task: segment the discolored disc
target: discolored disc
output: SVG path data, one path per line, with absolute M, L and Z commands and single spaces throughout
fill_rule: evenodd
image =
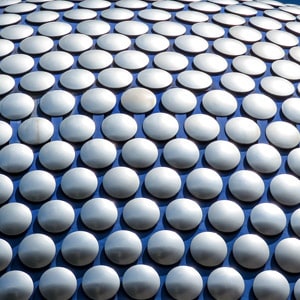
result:
M 135 87 L 133 88 L 128 89 L 122 94 L 121 99 L 121 103 L 124 108 L 130 112 L 135 113 L 145 113 L 150 111 L 155 107 L 156 103 L 156 97 L 154 93 L 150 90 L 145 88 L 139 87 Z
M 52 136 L 54 132 L 54 127 L 53 125 L 48 119 L 40 117 L 30 117 L 32 118 L 27 119 L 21 123 L 18 129 L 18 135 L 21 140 L 22 141 L 27 144 L 32 145 L 38 145 L 46 143 Z

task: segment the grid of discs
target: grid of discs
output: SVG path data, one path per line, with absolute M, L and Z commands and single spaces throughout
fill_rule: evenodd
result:
M 15 299 L 43 298 L 50 299 L 147 299 L 151 298 L 198 299 L 237 299 L 241 298 L 274 299 L 300 298 L 300 260 L 298 255 L 300 248 L 300 153 L 299 149 L 300 97 L 300 6 L 283 4 L 275 0 L 255 1 L 221 0 L 198 1 L 86 0 L 82 1 L 0 0 L 0 256 L 0 299 L 10 299 L 13 290 Z

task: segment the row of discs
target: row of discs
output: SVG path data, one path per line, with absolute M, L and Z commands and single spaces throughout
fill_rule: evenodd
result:
M 183 183 L 181 177 L 174 169 L 166 167 L 156 167 L 147 172 L 143 181 L 141 182 L 137 172 L 128 167 L 120 166 L 109 169 L 104 175 L 102 179 L 98 178 L 94 172 L 89 169 L 82 167 L 78 167 L 72 168 L 64 173 L 61 179 L 60 187 L 63 192 L 69 199 L 76 200 L 84 200 L 92 196 L 101 184 L 106 194 L 115 199 L 127 199 L 135 195 L 143 184 L 146 190 L 151 196 L 161 200 L 166 200 L 176 196 L 181 190 Z M 57 184 L 53 175 L 47 171 L 41 170 L 34 170 L 27 173 L 21 177 L 18 189 L 23 198 L 33 203 L 41 203 L 51 198 L 57 189 Z M 219 196 L 223 189 L 223 179 L 215 170 L 208 168 L 197 168 L 187 174 L 184 182 L 189 193 L 194 197 L 202 201 L 214 199 Z M 232 173 L 229 178 L 227 186 L 232 196 L 241 201 L 247 203 L 259 200 L 265 192 L 266 187 L 262 177 L 253 171 L 247 170 L 240 170 Z M 300 185 L 300 180 L 295 176 L 288 174 L 280 174 L 273 177 L 270 183 L 269 188 L 271 194 L 275 200 L 281 204 L 288 206 L 294 206 L 300 203 L 300 198 L 298 192 Z M 1 185 L 3 189 L 3 193 L 1 196 L 1 203 L 4 203 L 12 196 L 14 188 L 12 182 L 6 175 L 1 175 Z
M 139 129 L 143 129 L 144 136 L 159 142 L 169 140 L 173 138 L 179 133 L 180 127 L 178 121 L 173 115 L 161 112 L 157 112 L 150 115 L 144 119 L 140 127 L 135 119 L 130 115 L 123 113 L 116 113 L 105 117 L 101 123 L 100 128 L 96 128 L 96 124 L 94 120 L 86 115 L 76 114 L 68 116 L 60 122 L 58 130 L 62 139 L 68 142 L 75 143 L 82 143 L 99 134 L 99 129 L 105 138 L 113 142 L 125 142 L 137 135 Z M 276 121 L 269 123 L 263 133 L 255 121 L 245 117 L 236 117 L 227 121 L 225 125 L 225 131 L 228 138 L 237 143 L 245 145 L 249 145 L 257 142 L 264 133 L 271 144 L 279 149 L 293 149 L 299 144 L 300 136 L 297 127 L 286 121 Z M 37 146 L 44 144 L 54 137 L 55 126 L 47 119 L 42 117 L 32 117 L 25 120 L 18 126 L 17 133 L 19 138 L 24 144 Z M 183 126 L 188 136 L 200 142 L 207 142 L 212 140 L 219 136 L 220 130 L 220 126 L 216 120 L 210 116 L 205 114 L 194 114 L 186 119 Z M 11 127 L 2 122 L 3 133 L 2 134 L 2 144 L 7 143 L 11 139 L 13 132 Z M 190 143 L 190 147 L 195 148 L 189 140 L 178 139 L 173 147 L 185 148 L 183 143 Z M 235 147 L 232 143 L 228 142 L 225 147 Z M 15 105 L 11 104 L 7 108 L 12 110 Z M 17 111 L 10 113 L 17 115 Z M 181 168 L 190 168 L 188 165 Z M 284 134 L 289 130 L 289 135 Z M 212 126 L 208 127 L 207 123 Z M 208 130 L 204 131 L 207 126 Z
M 299 277 L 300 198 L 299 105 L 300 84 L 299 7 L 281 4 L 274 0 L 254 1 L 220 0 L 199 1 L 87 0 L 82 1 L 0 0 L 0 9 L 0 196 L 0 299 L 26 300 L 30 298 L 66 299 L 202 299 L 233 300 L 242 298 L 273 299 L 300 298 Z
M 194 167 L 199 161 L 200 155 L 200 151 L 195 143 L 188 139 L 179 138 L 173 139 L 166 143 L 163 149 L 162 155 L 165 161 L 169 166 L 181 170 L 188 169 Z M 121 149 L 121 156 L 125 163 L 130 167 L 138 169 L 148 168 L 157 162 L 159 155 L 158 147 L 150 140 L 143 138 L 134 138 L 126 142 Z M 87 166 L 94 169 L 101 169 L 106 168 L 114 163 L 117 158 L 117 148 L 111 141 L 99 138 L 87 141 L 82 146 L 79 153 L 81 161 Z M 219 140 L 208 143 L 204 153 L 205 160 L 213 169 L 221 171 L 228 171 L 237 167 L 241 160 L 241 156 L 238 147 L 231 142 L 224 140 Z M 47 169 L 51 171 L 56 171 L 63 170 L 72 165 L 75 159 L 76 153 L 72 145 L 67 142 L 58 140 L 49 142 L 41 147 L 39 155 L 39 162 Z M 246 153 L 246 159 L 248 164 L 257 172 L 265 174 L 276 172 L 280 168 L 282 161 L 279 151 L 274 147 L 265 143 L 258 143 L 249 147 Z M 4 171 L 13 174 L 22 172 L 29 168 L 34 162 L 34 156 L 30 147 L 26 145 L 17 143 L 13 143 L 3 147 L 0 152 L 0 168 Z M 287 161 L 290 169 L 297 175 L 299 174 L 299 152 L 296 148 L 289 152 Z M 15 158 L 21 155 L 22 162 L 16 162 Z M 20 153 L 14 154 L 17 149 Z
M 128 87 L 134 83 L 134 77 L 128 70 L 118 67 L 112 67 L 99 72 L 97 76 L 97 82 L 103 87 L 111 89 L 123 89 Z M 60 77 L 59 84 L 68 90 L 75 91 L 87 89 L 94 85 L 96 79 L 94 74 L 90 71 L 82 68 L 65 71 Z M 296 89 L 299 95 L 300 86 L 299 84 L 295 87 L 292 82 L 284 78 L 277 76 L 266 76 L 259 83 L 260 89 L 268 94 L 277 97 L 290 97 L 295 95 Z M 149 68 L 139 72 L 137 76 L 137 80 L 140 85 L 150 89 L 164 89 L 174 84 L 172 75 L 166 70 L 158 68 Z M 20 81 L 21 88 L 28 92 L 34 93 L 47 91 L 55 85 L 56 81 L 55 77 L 49 72 L 43 71 L 34 71 L 23 76 Z M 255 90 L 257 84 L 250 76 L 243 73 L 233 71 L 221 75 L 220 84 L 227 90 L 236 93 L 247 94 Z M 177 84 L 185 88 L 199 91 L 203 91 L 211 87 L 213 82 L 211 76 L 202 71 L 192 69 L 188 69 L 179 73 L 176 78 Z M 4 83 L 3 92 L 1 89 L 1 95 L 11 91 L 15 85 L 14 78 L 6 74 L 2 75 Z M 299 78 L 300 70 L 296 69 L 294 76 Z M 285 63 L 282 69 L 286 68 Z M 278 84 L 282 87 L 280 90 Z
M 161 284 L 159 275 L 154 268 L 148 265 L 138 264 L 127 269 L 122 278 L 122 287 L 126 294 L 132 299 L 148 299 L 154 297 L 159 290 Z M 82 288 L 86 296 L 92 299 L 109 299 L 115 296 L 120 288 L 120 279 L 117 272 L 113 269 L 105 265 L 90 267 L 83 276 L 82 281 Z M 186 266 L 178 266 L 170 270 L 167 275 L 165 281 L 165 287 L 169 295 L 178 300 L 185 299 L 194 299 L 200 295 L 203 289 L 203 281 L 201 276 L 194 267 Z M 210 294 L 214 299 L 229 299 L 236 300 L 243 296 L 245 288 L 245 284 L 240 273 L 233 268 L 229 267 L 219 267 L 214 270 L 207 279 L 207 287 Z M 44 272 L 41 277 L 39 285 L 39 290 L 42 296 L 46 299 L 68 299 L 74 295 L 77 287 L 76 277 L 69 269 L 61 267 L 53 267 Z M 272 299 L 287 299 L 290 292 L 290 288 L 287 280 L 280 272 L 270 270 L 260 272 L 255 278 L 253 285 L 253 292 L 257 299 L 265 299 L 265 297 Z M 9 287 L 18 290 L 19 299 L 29 299 L 33 292 L 33 282 L 30 276 L 22 271 L 10 271 L 0 278 L 0 297 L 6 300 L 10 293 Z M 298 279 L 295 285 L 293 292 L 297 300 L 299 297 L 299 287 L 300 283 Z M 64 285 L 60 284 L 63 280 Z
M 79 69 L 81 68 L 95 72 L 110 67 L 114 61 L 114 66 L 130 71 L 137 71 L 145 68 L 149 65 L 150 61 L 147 55 L 141 51 L 135 50 L 125 50 L 120 52 L 113 57 L 108 51 L 97 49 L 83 51 L 78 57 Z M 231 69 L 252 76 L 258 76 L 263 74 L 267 71 L 267 66 L 263 60 L 265 58 L 272 59 L 264 56 L 266 50 L 274 50 L 271 43 L 265 42 L 255 43 L 252 47 L 252 51 L 256 51 L 260 58 L 248 55 L 243 55 L 245 51 L 238 53 L 232 61 Z M 72 55 L 65 51 L 59 50 L 46 53 L 40 57 L 39 66 L 46 71 L 53 72 L 62 72 L 71 68 L 74 63 L 74 59 Z M 29 72 L 33 69 L 35 62 L 31 56 L 23 53 L 10 55 L 1 60 L 0 67 L 3 73 L 10 75 L 21 75 Z M 171 72 L 180 72 L 188 67 L 188 60 L 183 54 L 170 51 L 165 51 L 154 55 L 154 66 L 163 70 Z M 196 55 L 193 59 L 193 64 L 197 69 L 211 74 L 222 73 L 228 68 L 228 62 L 221 56 L 214 53 L 204 53 Z M 283 59 L 285 54 L 283 49 L 278 46 L 282 51 L 277 57 L 274 57 L 271 66 L 272 71 L 278 76 L 292 81 L 299 80 L 299 67 L 297 63 Z M 229 38 L 223 38 L 215 41 L 215 44 L 226 47 L 234 47 L 234 40 Z M 177 38 L 191 39 L 197 37 L 192 35 L 185 35 Z M 61 81 L 64 86 L 66 84 L 64 77 Z M 36 43 L 45 43 L 42 39 Z M 286 72 L 286 68 L 290 68 L 290 72 Z M 82 82 L 82 88 L 86 88 Z M 114 36 L 103 36 L 107 38 Z M 122 35 L 117 37 L 122 39 Z M 32 45 L 32 41 L 27 41 Z M 143 85 L 143 80 L 139 79 Z M 68 50 L 72 53 L 75 51 Z M 294 51 L 297 47 L 292 49 Z
M 143 249 L 142 243 L 138 235 L 131 231 L 123 230 L 115 231 L 108 236 L 104 245 L 104 252 L 109 261 L 117 265 L 125 266 L 136 262 L 141 256 Z M 74 266 L 81 267 L 88 265 L 95 260 L 99 252 L 99 244 L 96 238 L 91 233 L 84 231 L 76 231 L 67 235 L 62 242 L 61 249 L 61 253 L 65 261 L 69 264 Z M 184 254 L 185 248 L 183 240 L 176 232 L 168 230 L 157 231 L 151 235 L 147 243 L 147 253 L 155 263 L 165 266 L 173 265 L 180 262 Z M 53 241 L 49 236 L 40 233 L 36 233 L 27 236 L 22 240 L 18 248 L 18 256 L 21 262 L 26 266 L 33 269 L 43 268 L 49 265 L 55 257 L 56 247 Z M 200 265 L 206 267 L 215 267 L 223 263 L 228 253 L 226 243 L 222 237 L 216 233 L 207 231 L 198 234 L 192 239 L 189 250 L 194 260 Z M 268 260 L 270 255 L 267 243 L 260 236 L 253 234 L 247 234 L 238 237 L 234 242 L 232 253 L 238 264 L 247 269 L 257 269 L 263 267 Z M 283 270 L 292 273 L 300 273 L 300 261 L 297 253 L 300 247 L 299 239 L 294 238 L 288 238 L 280 241 L 276 246 L 274 254 L 277 262 Z M 5 269 L 11 262 L 12 258 L 12 250 L 9 245 L 5 240 L 1 240 L 3 244 L 3 251 L 1 254 L 1 270 Z
M 95 232 L 107 230 L 113 227 L 116 223 L 118 219 L 118 211 L 115 204 L 110 200 L 103 198 L 94 198 L 87 201 L 82 207 L 80 213 L 80 218 L 85 227 Z M 75 218 L 75 213 L 73 208 L 69 203 L 62 200 L 52 200 L 43 204 L 40 208 L 37 215 L 37 220 L 42 229 L 51 234 L 61 233 L 69 229 L 74 224 Z M 145 198 L 134 198 L 126 203 L 123 209 L 122 215 L 123 219 L 128 226 L 135 231 L 149 230 L 155 227 L 158 223 L 161 216 L 161 212 L 155 201 Z M 243 210 L 236 202 L 229 200 L 218 200 L 210 206 L 207 215 L 210 225 L 219 232 L 224 233 L 233 233 L 241 229 L 245 221 L 245 216 Z M 203 213 L 201 208 L 195 201 L 185 198 L 180 198 L 170 202 L 166 208 L 165 217 L 169 225 L 177 230 L 184 232 L 197 229 L 203 218 Z M 285 229 L 287 221 L 284 212 L 276 205 L 272 203 L 261 203 L 254 206 L 251 211 L 249 220 L 255 230 L 266 237 L 279 235 Z M 8 236 L 14 236 L 19 235 L 27 231 L 31 225 L 33 217 L 29 207 L 24 204 L 16 202 L 3 205 L 0 209 L 1 222 L 0 223 L 0 232 Z M 296 235 L 300 235 L 299 209 L 294 211 L 291 217 L 290 222 L 291 227 Z M 21 214 L 23 218 L 18 218 Z

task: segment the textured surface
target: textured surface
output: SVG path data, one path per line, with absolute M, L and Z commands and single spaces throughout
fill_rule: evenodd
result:
M 260 299 L 300 299 L 299 279 L 300 194 L 299 131 L 300 113 L 300 51 L 299 42 L 300 6 L 283 4 L 275 0 L 253 1 L 221 0 L 143 1 L 137 0 L 97 1 L 0 0 L 0 277 L 0 299 L 12 299 L 9 286 L 18 291 L 13 299 L 89 299 L 148 299 L 194 299 L 252 299 L 256 296 Z

